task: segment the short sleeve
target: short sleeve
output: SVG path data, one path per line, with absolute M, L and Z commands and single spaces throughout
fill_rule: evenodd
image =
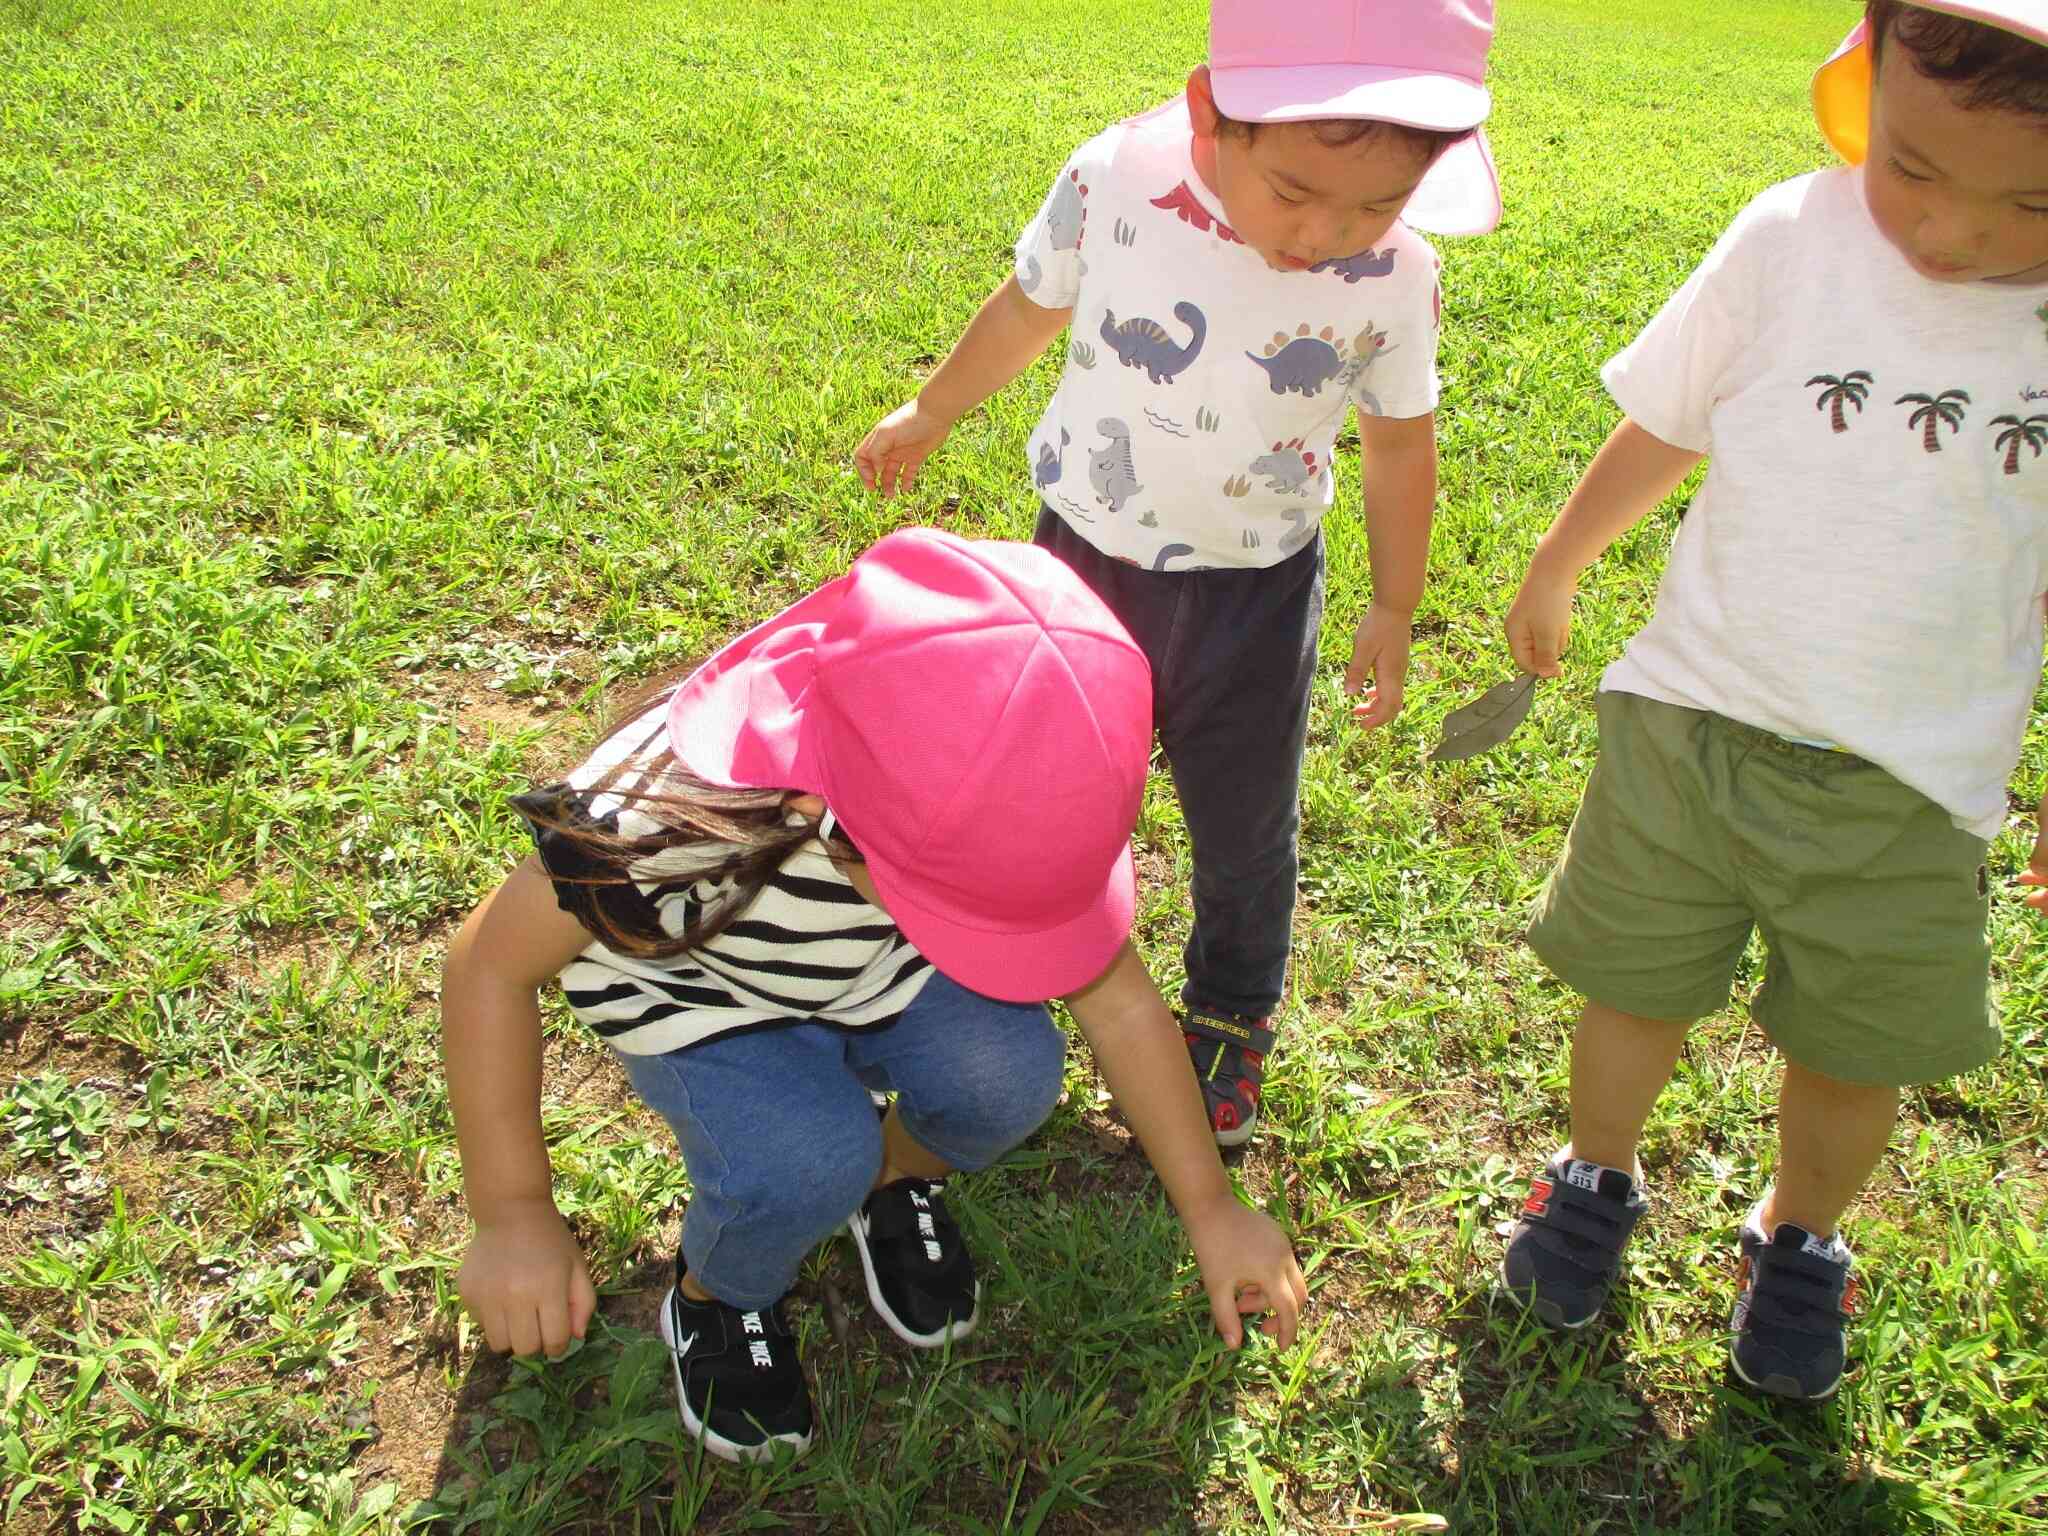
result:
M 1349 394 L 1360 414 L 1410 420 L 1435 411 L 1439 398 L 1437 351 L 1441 317 L 1440 263 L 1432 247 L 1416 237 L 1410 239 L 1417 276 L 1403 289 L 1405 304 L 1386 318 L 1385 326 L 1370 324 L 1353 345 L 1372 348 L 1376 354 L 1354 381 Z M 1396 258 L 1410 254 L 1402 249 Z
M 1091 185 L 1098 185 L 1113 153 L 1115 128 L 1085 143 L 1060 169 L 1038 211 L 1019 236 L 1015 249 L 1015 275 L 1022 291 L 1037 304 L 1047 309 L 1070 309 L 1078 299 L 1083 268 L 1082 254 Z
M 1711 415 L 1738 358 L 1751 342 L 1751 308 L 1748 272 L 1756 256 L 1753 222 L 1747 211 L 1724 234 L 1684 284 L 1631 343 L 1602 368 L 1603 382 L 1622 411 L 1645 430 L 1672 446 L 1700 453 L 1712 452 Z
M 660 937 L 662 930 L 657 906 L 632 882 L 599 881 L 611 872 L 564 830 L 582 826 L 616 833 L 618 816 L 599 817 L 592 814 L 592 794 L 558 782 L 510 798 L 513 808 L 528 822 L 537 853 L 553 887 L 559 907 L 596 935 L 601 919 L 617 929 Z

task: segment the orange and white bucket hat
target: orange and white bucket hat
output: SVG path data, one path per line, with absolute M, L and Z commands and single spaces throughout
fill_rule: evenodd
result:
M 1867 155 L 1873 67 L 1867 21 L 1860 21 L 1813 77 L 1812 94 L 1817 120 L 1830 145 L 1850 164 L 1861 164 Z M 2006 30 L 2048 47 L 2048 0 L 1911 0 L 1915 6 Z

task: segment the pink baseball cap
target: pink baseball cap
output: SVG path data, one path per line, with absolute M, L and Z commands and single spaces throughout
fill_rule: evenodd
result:
M 849 571 L 725 647 L 682 683 L 669 705 L 668 739 L 679 760 L 706 780 L 731 787 L 780 788 L 820 795 L 860 850 L 883 903 L 901 931 L 940 970 L 964 986 L 1000 1000 L 1037 1001 L 1068 994 L 1102 974 L 1128 936 L 1135 902 L 1130 843 L 1146 778 L 1152 734 L 1152 681 L 1147 658 L 1100 599 L 1054 554 L 1030 544 L 965 540 L 929 528 L 892 532 L 856 559 Z
M 1215 103 L 1224 114 L 1239 121 L 1280 122 L 1326 119 L 1371 119 L 1431 130 L 1476 130 L 1437 158 L 1403 212 L 1404 220 L 1418 229 L 1449 235 L 1487 233 L 1502 215 L 1499 184 L 1489 144 L 1479 127 L 1491 110 L 1483 75 L 1493 30 L 1494 0 L 1212 0 L 1209 62 Z
M 1867 156 L 1873 67 L 1867 19 L 1857 23 L 1813 77 L 1812 96 L 1817 121 L 1828 142 L 1847 163 L 1860 165 Z M 2048 7 L 2039 0 L 1911 0 L 1916 7 L 2000 28 L 2048 47 Z

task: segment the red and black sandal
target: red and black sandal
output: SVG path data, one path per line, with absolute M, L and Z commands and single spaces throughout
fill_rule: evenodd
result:
M 1264 1059 L 1277 1039 L 1264 1020 L 1217 1012 L 1191 1012 L 1182 1019 L 1185 1040 L 1202 1088 L 1215 1140 L 1220 1147 L 1237 1147 L 1252 1138 L 1258 1118 L 1262 1091 Z

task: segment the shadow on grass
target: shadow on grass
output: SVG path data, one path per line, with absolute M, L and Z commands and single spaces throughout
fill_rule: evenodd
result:
M 428 1498 L 410 1512 L 416 1529 L 493 1532 L 734 1531 L 790 1524 L 863 1533 L 1187 1531 L 1217 1449 L 1215 1427 L 1235 1421 L 1235 1359 L 1208 1338 L 1207 1310 L 1175 1279 L 1184 1255 L 1178 1227 L 1149 1176 L 1100 1155 L 1086 1134 L 1069 1125 L 986 1174 L 957 1179 L 951 1200 L 983 1275 L 982 1322 L 970 1341 L 938 1352 L 907 1349 L 872 1314 L 851 1244 L 835 1238 L 809 1256 L 787 1308 L 813 1383 L 819 1433 L 803 1461 L 745 1468 L 707 1458 L 679 1427 L 668 1357 L 655 1329 L 655 1311 L 671 1280 L 666 1262 L 641 1264 L 610 1283 L 584 1345 L 559 1362 L 473 1360 Z M 1232 1484 L 1243 1481 L 1240 1467 L 1214 1469 Z
M 1674 1317 L 1641 1318 L 1623 1287 L 1604 1316 L 1578 1335 L 1544 1330 L 1506 1295 L 1482 1296 L 1444 1331 L 1460 1345 L 1458 1391 L 1462 1407 L 1452 1432 L 1457 1472 L 1447 1513 L 1455 1530 L 1683 1533 L 1687 1536 L 1836 1536 L 1952 1529 L 1916 1485 L 1881 1474 L 1855 1451 L 1858 1385 L 1854 1372 L 1835 1401 L 1810 1406 L 1768 1398 L 1741 1386 L 1727 1368 L 1722 1335 L 1673 1338 Z M 1668 1379 L 1673 1365 L 1700 1378 L 1700 1392 L 1658 1397 L 1647 1388 L 1655 1377 Z M 1663 1339 L 1657 1370 L 1634 1358 L 1647 1329 Z

